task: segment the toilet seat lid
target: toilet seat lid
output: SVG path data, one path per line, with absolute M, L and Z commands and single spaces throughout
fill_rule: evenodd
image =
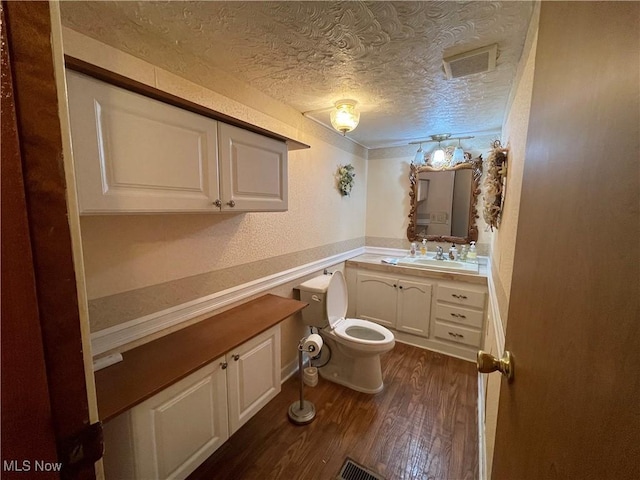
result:
M 347 311 L 348 301 L 346 282 L 341 271 L 335 271 L 333 274 L 328 287 L 326 297 L 326 306 L 329 323 L 332 329 L 336 327 L 340 320 L 344 319 Z

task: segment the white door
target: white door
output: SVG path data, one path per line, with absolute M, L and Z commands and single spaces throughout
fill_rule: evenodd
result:
M 505 347 L 515 357 L 515 377 L 511 384 L 502 379 L 492 479 L 635 479 L 640 477 L 640 177 L 640 91 L 640 2 L 542 2 L 535 70 Z
M 287 147 L 284 142 L 270 138 L 220 122 L 218 131 L 221 185 L 222 211 L 286 211 L 288 207 L 288 161 Z
M 396 326 L 398 330 L 420 336 L 429 337 L 429 327 L 431 311 L 432 285 L 424 282 L 418 282 L 403 280 L 399 280 L 398 285 L 397 316 Z
M 130 410 L 133 439 L 133 455 L 119 458 L 109 459 L 109 452 L 105 456 L 105 465 L 108 475 L 111 464 L 116 471 L 125 464 L 127 458 L 133 458 L 136 479 L 172 479 L 185 478 L 228 439 L 229 433 L 227 417 L 227 389 L 226 376 L 224 368 L 225 358 L 221 357 L 184 379 L 174 384 Z M 112 435 L 113 440 L 126 441 L 127 431 Z
M 230 435 L 234 433 L 258 411 L 280 392 L 281 388 L 280 333 L 280 327 L 277 325 L 230 352 L 227 356 L 228 364 L 227 374 L 228 388 L 229 425 Z
M 395 328 L 396 324 L 397 306 L 397 290 L 398 282 L 397 278 L 375 275 L 366 274 L 358 272 L 356 279 L 357 287 L 356 316 L 359 318 L 372 321 L 390 327 Z
M 81 213 L 117 213 L 191 211 L 218 212 L 219 208 L 213 204 L 219 198 L 217 156 L 217 121 L 143 96 L 68 70 L 69 109 L 79 202 Z

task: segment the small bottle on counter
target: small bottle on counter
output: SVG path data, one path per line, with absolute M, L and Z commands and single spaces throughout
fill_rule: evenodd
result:
M 454 243 L 452 245 L 449 250 L 449 258 L 452 260 L 457 260 L 458 258 L 458 251 Z
M 477 255 L 475 243 L 476 242 L 472 241 L 470 243 L 469 251 L 467 255 L 467 260 L 471 263 L 477 263 Z
M 427 244 L 426 239 L 423 239 L 420 248 L 420 255 L 422 256 L 426 256 L 427 252 Z
M 415 242 L 411 242 L 410 247 L 410 255 L 411 257 L 415 257 L 417 250 L 417 245 Z

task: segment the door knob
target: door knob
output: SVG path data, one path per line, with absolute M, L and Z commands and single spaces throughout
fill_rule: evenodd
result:
M 228 206 L 233 208 L 234 206 L 235 208 L 236 202 L 233 200 L 229 200 L 231 201 L 226 202 L 226 206 L 227 204 Z
M 512 381 L 514 376 L 514 362 L 512 354 L 508 351 L 505 350 L 503 356 L 499 359 L 488 353 L 481 350 L 479 350 L 477 354 L 477 368 L 480 373 L 490 373 L 495 371 L 499 371 L 506 377 L 508 381 Z

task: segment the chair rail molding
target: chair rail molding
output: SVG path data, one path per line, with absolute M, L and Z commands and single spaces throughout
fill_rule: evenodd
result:
M 365 247 L 361 247 L 331 256 L 220 291 L 204 297 L 156 312 L 124 323 L 95 332 L 91 334 L 91 344 L 94 357 L 118 348 L 153 334 L 203 315 L 213 312 L 228 305 L 238 302 L 304 276 L 345 261 L 365 252 Z

